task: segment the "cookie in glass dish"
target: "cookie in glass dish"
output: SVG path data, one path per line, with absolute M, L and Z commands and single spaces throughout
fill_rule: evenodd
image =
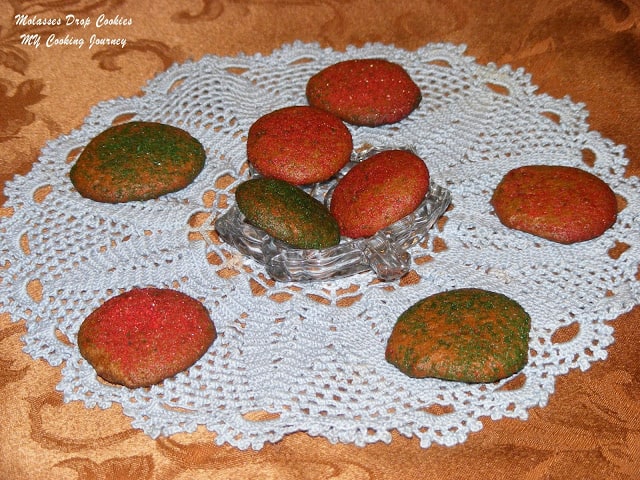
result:
M 294 186 L 289 184 L 288 188 L 297 188 L 296 195 L 307 194 L 324 206 L 323 218 L 328 220 L 326 232 L 330 240 L 326 243 L 305 244 L 295 247 L 282 240 L 283 236 L 274 232 L 268 233 L 260 226 L 259 219 L 272 217 L 296 203 L 286 198 L 273 203 L 278 207 L 270 209 L 262 200 L 268 196 L 262 192 L 250 202 L 267 211 L 250 212 L 245 204 L 242 208 L 252 219 L 246 218 L 239 206 L 245 193 L 239 187 L 236 191 L 236 203 L 216 220 L 215 228 L 223 241 L 233 246 L 242 253 L 257 260 L 264 265 L 270 277 L 279 281 L 312 281 L 339 278 L 371 270 L 383 281 L 396 280 L 409 271 L 412 257 L 407 250 L 419 242 L 449 206 L 451 198 L 449 191 L 426 178 L 422 179 L 428 183 L 426 195 L 421 187 L 415 197 L 421 197 L 420 203 L 406 215 L 368 237 L 352 238 L 341 236 L 338 222 L 329 210 L 337 184 L 354 168 L 377 154 L 391 150 L 391 160 L 397 157 L 393 147 L 369 147 L 353 153 L 352 160 L 337 174 L 328 181 L 306 186 Z M 421 162 L 417 168 L 423 173 L 426 168 L 420 157 L 409 155 L 410 163 Z M 368 217 L 355 218 L 357 224 L 368 223 Z M 324 220 L 315 220 L 312 224 L 314 229 L 323 224 Z M 404 191 L 408 183 L 403 180 L 400 192 Z M 373 211 L 377 214 L 379 203 L 375 203 Z M 261 179 L 263 183 L 266 177 L 258 177 L 251 180 Z M 413 148 L 407 148 L 405 152 L 414 152 Z M 411 173 L 413 181 L 418 176 Z M 295 232 L 305 231 L 296 227 Z M 397 158 L 404 158 L 402 152 Z
M 80 327 L 77 338 L 80 353 L 92 366 L 100 377 L 111 383 L 133 388 L 144 387 L 159 383 L 189 368 L 203 356 L 213 343 L 217 336 L 216 328 L 205 306 L 197 300 L 171 288 L 136 288 L 107 300 L 84 320 Z
M 295 185 L 305 185 L 325 181 L 337 173 L 350 159 L 353 147 L 352 136 L 345 124 L 337 117 L 323 110 L 307 106 L 292 106 L 273 111 L 261 117 L 252 124 L 249 130 L 247 140 L 247 159 L 257 172 L 263 176 L 280 179 Z
M 430 175 L 427 166 L 419 156 L 408 150 L 393 149 L 380 152 L 362 161 L 351 168 L 338 182 L 331 195 L 330 204 L 330 211 L 337 221 L 340 228 L 341 235 L 352 238 L 368 237 L 399 220 L 412 212 L 421 204 L 429 190 Z
M 235 194 L 237 206 L 245 217 L 247 222 L 260 228 L 273 237 L 278 239 L 295 248 L 308 249 L 322 249 L 337 245 L 340 241 L 340 234 L 338 225 L 324 204 L 300 188 L 282 180 L 271 178 L 261 177 L 248 180 L 240 184 L 237 188 Z
M 83 150 L 70 171 L 70 179 L 76 189 L 82 196 L 99 202 L 110 203 L 121 203 L 153 199 L 182 189 L 191 184 L 204 168 L 206 153 L 201 143 L 187 132 L 179 128 L 156 122 L 133 121 L 107 128 L 91 140 Z
M 526 232 L 545 239 L 564 244 L 570 244 L 589 240 L 600 236 L 615 223 L 617 216 L 617 199 L 611 188 L 600 178 L 579 168 L 555 165 L 530 165 L 516 168 L 508 172 L 502 179 L 495 189 L 491 199 L 491 203 L 500 221 L 507 227 Z
M 531 324 L 530 316 L 517 302 L 502 294 L 476 288 L 463 288 L 434 294 L 414 304 L 399 316 L 388 340 L 385 354 L 386 360 L 408 376 L 416 378 L 435 378 L 472 383 L 493 382 L 510 376 L 520 371 L 528 362 L 528 343 Z
M 332 113 L 349 124 L 373 127 L 397 122 L 405 118 L 418 107 L 422 99 L 421 90 L 402 66 L 386 59 L 373 58 L 347 60 L 328 66 L 311 77 L 305 87 L 308 104 Z

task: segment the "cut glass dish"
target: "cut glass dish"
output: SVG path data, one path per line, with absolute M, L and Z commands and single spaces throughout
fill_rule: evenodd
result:
M 279 281 L 315 281 L 344 277 L 372 270 L 378 278 L 384 281 L 396 280 L 408 272 L 411 266 L 411 256 L 408 249 L 421 241 L 450 204 L 451 196 L 448 190 L 431 181 L 427 195 L 421 203 L 413 212 L 369 237 L 356 239 L 343 237 L 338 245 L 322 249 L 304 249 L 294 248 L 268 234 L 263 230 L 247 222 L 243 214 L 235 204 L 216 220 L 215 228 L 222 240 L 233 246 L 243 254 L 252 257 L 265 266 L 268 275 Z M 365 151 L 353 154 L 350 162 L 337 174 L 327 181 L 302 188 L 329 207 L 333 190 L 340 179 L 357 163 L 389 148 L 372 148 Z

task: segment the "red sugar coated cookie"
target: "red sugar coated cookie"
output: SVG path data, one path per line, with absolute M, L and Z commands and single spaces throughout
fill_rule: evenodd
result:
M 200 302 L 185 294 L 171 289 L 141 288 L 131 290 L 108 300 L 85 319 L 78 332 L 78 346 L 81 354 L 94 368 L 98 375 L 109 382 L 133 388 L 153 385 L 190 367 L 207 351 L 217 336 L 216 330 L 207 310 Z
M 330 211 L 337 221 L 340 228 L 341 235 L 352 238 L 358 238 L 371 236 L 381 229 L 399 220 L 413 211 L 420 205 L 429 189 L 429 171 L 423 160 L 415 154 L 405 150 L 388 150 L 369 157 L 353 167 L 338 183 L 331 197 Z
M 505 226 L 526 232 L 556 242 L 567 244 L 589 240 L 599 236 L 615 223 L 617 216 L 617 201 L 614 193 L 604 181 L 590 173 L 575 167 L 545 165 L 522 166 L 512 170 L 505 175 L 494 191 L 491 202 L 498 217 Z
M 328 112 L 308 106 L 292 106 L 273 111 L 261 117 L 250 127 L 247 140 L 247 159 L 261 175 L 286 181 L 295 185 L 303 185 L 327 180 L 342 168 L 350 159 L 353 147 L 351 133 L 341 120 Z
M 330 112 L 347 122 L 355 125 L 376 126 L 398 122 L 409 115 L 420 104 L 422 97 L 420 89 L 400 65 L 383 59 L 355 59 L 336 63 L 322 70 L 310 78 L 306 87 L 306 94 L 309 104 Z

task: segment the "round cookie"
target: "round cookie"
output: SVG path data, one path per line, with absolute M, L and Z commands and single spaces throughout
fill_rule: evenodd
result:
M 441 292 L 419 301 L 400 315 L 388 340 L 385 356 L 386 360 L 408 376 L 418 378 L 432 377 L 447 380 L 469 382 L 493 382 L 518 372 L 526 365 L 528 358 L 528 341 L 531 321 L 529 316 L 518 303 L 504 295 L 480 289 L 469 288 Z
M 353 59 L 334 64 L 313 75 L 309 80 L 306 87 L 306 95 L 309 104 L 332 113 L 348 123 L 356 125 L 375 126 L 397 122 L 406 117 L 420 104 L 422 97 L 420 89 L 405 70 L 398 64 L 382 59 Z
M 204 167 L 206 155 L 202 144 L 180 128 L 153 122 L 134 121 L 110 127 L 98 135 L 87 144 L 70 170 L 70 179 L 80 195 L 99 202 L 118 203 L 147 200 L 182 189 L 191 183 L 198 175 Z
M 262 229 L 273 237 L 281 240 L 294 248 L 311 249 L 321 249 L 336 245 L 340 240 L 340 234 L 338 224 L 323 204 L 299 188 L 282 180 L 262 177 L 245 181 L 238 186 L 235 193 L 237 206 L 244 215 L 248 222 Z
M 353 147 L 352 136 L 345 124 L 337 117 L 325 111 L 308 106 L 292 106 L 273 111 L 259 118 L 249 129 L 247 141 L 247 159 L 261 175 L 283 180 L 296 185 L 304 185 L 327 180 L 342 168 L 350 159 Z
M 340 226 L 341 235 L 352 238 L 358 238 L 371 236 L 381 229 L 392 224 L 415 210 L 423 200 L 429 189 L 429 171 L 423 160 L 415 154 L 405 150 L 387 150 L 374 155 L 357 164 L 340 179 L 331 195 L 330 210 Z
M 80 326 L 77 339 L 80 353 L 93 367 L 98 375 L 109 382 L 133 388 L 153 385 L 190 367 L 207 351 L 217 336 L 216 330 L 207 310 L 200 302 L 185 294 L 171 289 L 149 288 L 137 288 L 109 299 L 87 317 Z
M 589 240 L 599 236 L 615 223 L 617 216 L 617 201 L 614 193 L 606 183 L 594 175 L 579 168 L 563 166 L 543 165 L 532 165 L 517 168 L 508 172 L 496 187 L 491 199 L 491 203 L 500 221 L 507 227 L 523 231 L 556 242 L 567 244 Z

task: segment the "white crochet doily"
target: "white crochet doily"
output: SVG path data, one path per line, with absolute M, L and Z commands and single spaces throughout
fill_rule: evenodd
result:
M 423 448 L 435 443 L 454 446 L 482 428 L 481 417 L 526 419 L 528 408 L 546 405 L 557 376 L 606 358 L 614 329 L 605 323 L 630 310 L 640 296 L 637 274 L 640 254 L 638 177 L 625 178 L 624 148 L 589 130 L 585 106 L 539 94 L 525 71 L 476 63 L 459 45 L 431 44 L 412 52 L 377 43 L 340 52 L 295 42 L 265 56 L 207 57 L 170 68 L 148 84 L 140 97 L 115 99 L 95 106 L 81 128 L 47 143 L 31 172 L 8 183 L 5 190 L 12 215 L 3 219 L 0 230 L 2 258 L 0 308 L 15 320 L 26 319 L 25 352 L 63 369 L 59 388 L 66 401 L 79 400 L 104 409 L 117 402 L 135 426 L 153 437 L 194 431 L 199 424 L 216 433 L 216 442 L 257 449 L 294 431 L 359 445 L 390 440 L 392 430 L 418 438 Z M 420 107 L 401 123 L 377 128 L 350 126 L 356 148 L 365 145 L 413 146 L 428 165 L 433 179 L 452 192 L 452 208 L 423 241 L 411 249 L 412 271 L 400 280 L 385 284 L 367 273 L 329 282 L 292 284 L 272 282 L 259 264 L 221 242 L 212 229 L 216 217 L 233 203 L 233 189 L 246 175 L 245 134 L 257 117 L 279 107 L 305 103 L 305 81 L 320 69 L 340 60 L 361 57 L 383 57 L 403 65 L 424 93 Z M 518 377 L 493 384 L 469 384 L 407 377 L 384 360 L 385 343 L 399 314 L 418 300 L 433 293 L 459 287 L 477 287 L 503 293 L 520 303 L 532 317 L 529 362 Z M 220 335 L 208 353 L 191 369 L 148 389 L 131 390 L 103 382 L 80 356 L 75 343 L 80 322 L 106 299 L 135 286 L 173 287 L 203 301 L 210 311 Z M 155 120 L 184 128 L 203 143 L 208 153 L 205 169 L 190 187 L 152 201 L 116 205 L 95 203 L 76 194 L 67 175 L 81 148 L 104 128 L 124 119 Z M 574 165 L 596 174 L 611 186 L 624 206 L 614 226 L 598 239 L 564 246 L 503 227 L 488 203 L 494 187 L 508 170 L 523 164 Z M 569 341 L 558 342 L 559 331 L 576 333 Z

